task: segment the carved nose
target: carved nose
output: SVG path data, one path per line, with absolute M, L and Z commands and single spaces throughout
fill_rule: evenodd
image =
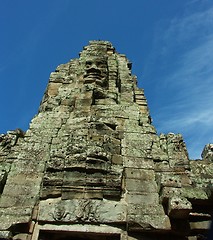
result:
M 90 68 L 91 69 L 98 69 L 96 64 L 94 63 L 93 63 Z
M 88 75 L 90 73 L 94 73 L 101 74 L 101 72 L 97 67 L 95 68 L 92 67 L 87 70 Z

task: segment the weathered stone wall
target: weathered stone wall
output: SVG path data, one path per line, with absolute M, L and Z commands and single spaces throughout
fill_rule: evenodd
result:
M 38 114 L 33 119 L 28 130 L 25 134 L 19 129 L 0 136 L 0 239 L 74 239 L 153 239 L 201 239 L 207 232 L 211 217 L 213 203 L 212 198 L 213 166 L 212 157 L 212 145 L 207 145 L 203 153 L 203 160 L 190 162 L 185 144 L 181 135 L 172 133 L 157 135 L 150 116 L 143 90 L 137 87 L 137 78 L 131 74 L 131 64 L 124 55 L 118 54 L 109 42 L 101 41 L 93 41 L 80 52 L 80 57 L 58 67 L 55 72 L 51 73 L 48 85 L 40 106 Z

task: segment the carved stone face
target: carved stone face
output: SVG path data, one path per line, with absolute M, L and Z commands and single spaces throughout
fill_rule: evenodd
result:
M 85 65 L 85 70 L 84 77 L 85 83 L 95 83 L 100 86 L 105 87 L 107 84 L 108 71 L 107 64 L 107 60 L 106 58 L 94 57 L 90 59 L 88 59 L 86 60 Z

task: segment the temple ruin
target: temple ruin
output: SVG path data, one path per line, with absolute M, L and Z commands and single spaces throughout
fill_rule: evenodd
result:
M 210 225 L 213 207 L 213 144 L 207 144 L 202 154 L 202 159 L 194 161 L 189 159 L 185 143 L 181 135 L 171 133 L 158 135 L 152 123 L 143 89 L 137 88 L 137 78 L 131 72 L 131 64 L 125 55 L 117 53 L 111 43 L 106 41 L 91 41 L 88 46 L 84 47 L 79 57 L 59 66 L 50 76 L 48 85 L 36 116 L 32 120 L 26 133 L 19 129 L 0 135 L 0 239 L 43 240 L 87 240 L 171 240 L 192 240 L 205 239 Z

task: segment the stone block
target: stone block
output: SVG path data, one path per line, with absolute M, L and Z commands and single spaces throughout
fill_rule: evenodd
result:
M 207 200 L 208 198 L 208 192 L 207 194 L 206 189 L 204 189 L 196 187 L 183 187 L 181 188 L 182 196 L 183 196 L 190 200 L 191 201 L 195 202 L 198 201 L 198 202 L 202 200 Z
M 26 240 L 31 239 L 31 236 L 30 235 L 25 233 L 23 233 L 15 235 L 12 239 L 15 240 Z
M 132 140 L 133 139 L 124 138 L 122 141 L 122 147 L 125 148 L 131 148 L 135 149 L 142 150 L 145 152 L 149 151 L 150 153 L 152 149 L 152 141 L 153 143 L 152 139 L 150 139 L 144 134 L 140 137 L 144 137 L 143 138 Z M 133 126 L 134 131 L 135 130 L 135 126 Z M 137 129 L 136 130 L 138 133 Z M 129 126 L 128 127 L 129 129 Z M 125 131 L 125 128 L 124 129 Z
M 42 199 L 53 198 L 58 197 L 62 195 L 62 187 L 60 186 L 43 186 L 41 190 L 40 197 Z
M 63 187 L 70 186 L 85 186 L 86 184 L 86 172 L 84 171 L 85 172 L 73 171 L 64 171 L 63 186 Z
M 140 129 L 141 130 L 132 128 L 133 129 L 127 129 L 124 134 L 125 140 L 124 138 L 123 143 L 129 144 L 130 143 L 135 144 L 139 146 L 142 146 L 143 144 L 148 145 L 151 147 L 152 142 L 156 141 L 156 135 L 152 134 L 149 134 L 151 133 L 143 130 L 145 130 L 144 127 L 140 126 Z M 147 128 L 149 126 L 148 124 Z
M 79 169 L 79 171 L 85 171 L 86 167 L 86 159 L 84 155 L 78 154 L 78 156 L 70 156 L 66 157 L 65 161 L 64 162 L 64 170 L 67 171 L 76 171 L 74 170 Z
M 112 161 L 111 159 L 112 163 L 112 164 L 121 165 L 123 164 L 123 159 L 122 155 L 114 154 L 112 156 Z
M 40 188 L 40 184 L 30 184 L 26 182 L 25 185 L 17 184 L 11 183 L 13 184 L 7 184 L 4 189 L 3 194 L 9 196 L 13 197 L 20 196 L 25 196 L 23 195 L 30 197 L 28 196 L 33 196 L 37 193 L 39 192 Z
M 162 202 L 164 202 L 168 200 L 168 199 L 173 197 L 176 196 L 182 196 L 182 192 L 181 188 L 165 187 L 163 187 L 161 191 L 161 195 L 160 197 Z
M 181 177 L 180 175 L 168 174 L 162 174 L 161 179 L 161 186 L 166 187 L 181 187 Z
M 148 154 L 147 153 L 145 150 L 138 147 L 136 148 L 132 148 L 132 146 L 127 146 L 129 147 L 122 147 L 121 150 L 121 154 L 126 157 L 134 157 L 139 158 L 141 157 L 146 158 Z
M 26 216 L 30 217 L 32 212 L 32 208 L 30 207 L 25 207 L 20 206 L 16 207 L 9 207 L 11 208 L 4 207 L 6 208 L 1 207 L 0 210 L 0 216 L 6 216 L 7 214 L 8 218 L 10 216 Z
M 133 192 L 137 193 L 141 192 L 146 193 L 150 193 L 154 192 L 156 193 L 158 191 L 156 182 L 151 180 L 150 181 L 135 179 L 126 179 L 125 182 L 125 188 L 127 191 L 132 193 Z
M 197 240 L 197 236 L 190 236 L 189 235 L 188 240 Z
M 79 109 L 80 108 L 84 108 L 85 110 L 89 110 L 91 105 L 92 105 L 93 101 L 91 98 L 86 98 L 84 99 L 76 99 L 75 102 L 75 107 Z
M 157 215 L 151 214 L 149 215 L 128 215 L 127 218 L 129 229 L 129 230 L 134 231 L 132 230 L 139 231 L 137 230 L 149 231 L 154 229 L 157 230 L 171 230 L 171 224 L 168 216 L 166 215 Z M 137 225 L 134 225 L 134 223 L 137 223 Z
M 128 214 L 133 215 L 153 215 L 151 214 L 158 215 L 163 215 L 165 214 L 164 209 L 162 205 L 158 203 L 159 204 L 154 204 L 144 203 L 146 204 L 141 203 L 139 204 L 129 204 L 128 207 Z
M 14 161 L 11 167 L 10 173 L 8 176 L 9 179 L 11 175 L 13 179 L 17 175 L 21 175 L 31 176 L 37 178 L 34 176 L 41 176 L 41 174 L 44 170 L 44 164 L 45 166 L 43 159 L 48 156 L 45 156 L 45 153 L 40 153 L 44 150 L 40 151 L 34 151 L 33 149 L 29 149 L 29 152 L 24 160 L 20 158 L 16 161 Z
M 94 159 L 94 161 L 90 158 L 88 161 L 87 159 L 86 166 L 86 171 L 89 172 L 98 172 L 96 171 L 102 172 L 106 172 L 108 170 L 109 166 L 109 164 L 108 163 L 103 161 L 100 159 Z
M 140 157 L 125 157 L 124 155 L 123 159 L 123 163 L 124 167 L 129 168 L 137 168 L 142 169 L 153 170 L 154 168 L 154 163 L 152 159 L 148 159 Z
M 136 131 L 137 133 L 137 129 L 134 128 L 140 127 L 139 124 L 137 117 L 136 119 L 129 119 L 125 121 L 124 122 L 123 127 L 124 125 L 124 128 L 131 132 L 132 131 Z M 130 141 L 130 138 L 126 138 L 125 137 L 124 142 L 128 143 L 126 142 Z M 140 137 L 139 137 L 134 140 L 139 140 L 142 138 Z
M 103 144 L 103 149 L 104 147 L 105 151 L 111 152 L 109 153 L 114 154 L 120 155 L 121 153 L 121 149 L 120 142 L 121 141 L 117 140 L 115 141 L 114 141 L 106 143 Z
M 60 186 L 64 183 L 63 182 L 64 173 L 60 171 L 61 172 L 46 172 L 43 179 L 43 186 Z
M 95 104 L 98 105 L 112 105 L 117 104 L 116 99 L 113 99 L 108 98 L 104 99 L 95 99 Z
M 125 175 L 128 180 L 128 178 L 133 179 L 147 180 L 155 180 L 155 172 L 152 170 L 141 169 L 135 168 L 125 168 Z
M 169 162 L 164 160 L 165 161 L 154 161 L 155 165 L 154 163 L 154 167 L 156 172 L 174 172 L 174 169 L 170 167 Z
M 121 196 L 121 189 L 117 188 L 118 189 L 112 188 L 104 188 L 103 191 L 103 197 L 104 199 L 108 199 L 117 201 L 120 200 Z
M 191 230 L 198 230 L 196 231 L 201 230 L 209 230 L 211 225 L 211 221 L 198 221 L 194 222 L 190 222 L 190 226 Z
M 75 199 L 79 199 L 84 198 L 85 188 L 86 187 L 80 187 L 70 186 L 68 187 L 62 187 L 62 193 L 61 198 L 62 200 Z
M 47 94 L 52 97 L 56 96 L 57 94 L 58 96 L 58 91 L 60 86 L 62 86 L 62 84 L 60 83 L 49 83 L 47 91 Z
M 51 171 L 52 170 L 56 170 L 60 171 L 63 170 L 64 166 L 64 158 L 62 157 L 52 157 L 52 158 L 48 160 L 47 165 L 47 170 Z
M 0 239 L 4 239 L 2 240 L 7 239 L 11 239 L 12 237 L 12 233 L 9 231 L 0 231 Z
M 146 205 L 158 205 L 159 201 L 159 197 L 158 193 L 151 193 L 135 194 L 136 193 L 130 194 L 130 193 L 126 195 L 125 198 L 128 204 L 132 204 L 135 205 L 139 204 Z
M 189 175 L 183 174 L 181 175 L 180 176 L 181 182 L 181 186 L 186 187 L 190 187 L 192 184 L 192 180 L 191 180 Z
M 14 223 L 22 225 L 20 224 L 28 224 L 30 222 L 31 218 L 30 216 L 24 215 L 10 215 L 4 214 L 6 215 L 0 215 L 0 231 L 5 231 L 6 229 L 6 231 L 11 228 L 14 224 Z
M 107 181 L 106 179 L 106 175 L 102 173 L 98 172 L 93 172 L 95 173 L 87 173 L 86 176 L 85 181 L 84 179 L 86 186 L 105 186 Z
M 86 188 L 84 192 L 83 198 L 86 199 L 103 199 L 104 194 L 104 190 L 102 188 L 90 189 Z
M 32 195 L 34 196 L 18 195 L 14 196 L 10 196 L 3 194 L 0 199 L 0 207 L 4 208 L 17 207 L 23 207 L 23 206 L 27 207 L 34 206 L 35 203 L 38 197 L 38 194 Z
M 10 174 L 7 180 L 7 183 L 10 185 L 16 184 L 18 183 L 20 185 L 26 185 L 31 186 L 40 185 L 40 182 L 43 175 L 42 173 L 36 173 L 38 172 L 33 173 L 25 171 L 24 173 L 24 171 L 17 174 L 17 172 L 10 172 Z
M 187 199 L 182 197 L 174 196 L 169 199 L 168 206 L 168 215 L 173 218 L 185 219 L 188 218 L 189 214 L 192 209 L 192 205 Z

